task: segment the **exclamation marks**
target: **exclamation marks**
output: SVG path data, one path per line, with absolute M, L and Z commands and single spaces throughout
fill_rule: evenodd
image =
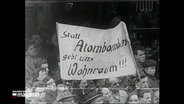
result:
M 120 68 L 122 68 L 126 67 L 127 58 L 126 60 L 126 58 L 119 61 Z

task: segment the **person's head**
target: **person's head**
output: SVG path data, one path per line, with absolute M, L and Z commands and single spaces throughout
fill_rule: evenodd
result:
M 124 90 L 119 90 L 120 102 L 123 104 L 127 102 L 128 94 L 126 89 L 126 91 Z
M 46 76 L 47 77 L 48 76 L 48 72 L 49 72 L 48 68 L 40 68 L 39 71 L 39 77 Z
M 155 50 L 158 48 L 159 48 L 159 40 L 155 40 L 152 44 L 152 49 Z
M 60 84 L 62 83 L 59 84 L 56 86 L 57 90 L 57 92 L 61 92 L 65 90 L 68 90 L 68 87 L 64 84 Z
M 96 88 L 97 87 L 96 84 L 97 86 L 96 80 L 87 80 L 87 83 L 86 87 L 89 88 Z
M 35 42 L 30 41 L 32 42 L 27 42 L 26 45 L 26 54 L 30 56 L 36 56 L 39 52 L 38 53 L 37 48 L 35 44 L 33 43 Z
M 137 93 L 140 103 L 151 103 L 152 101 L 152 90 L 148 89 L 139 89 L 137 92 Z
M 153 96 L 153 103 L 155 104 L 159 104 L 159 90 L 155 90 L 157 91 L 154 91 Z
M 59 104 L 61 102 L 63 104 L 75 104 L 75 100 L 74 99 L 75 95 L 74 95 L 68 90 L 64 90 L 60 93 L 61 94 L 57 96 L 56 99 L 57 101 L 58 99 Z
M 109 78 L 110 90 L 113 91 L 117 91 L 118 87 L 119 89 L 120 83 L 120 82 L 118 78 L 116 77 L 112 77 L 114 78 Z
M 48 76 L 49 69 L 48 68 L 48 64 L 46 59 L 42 59 L 40 63 L 37 65 L 36 65 L 38 69 L 39 67 L 39 74 L 40 78 L 42 76 Z
M 136 92 L 132 92 L 134 93 L 129 94 L 127 101 L 128 104 L 138 104 L 139 102 L 139 100 Z
M 142 76 L 141 77 L 141 81 L 140 79 L 141 84 L 141 88 L 149 88 L 148 83 L 148 77 L 144 75 Z
M 122 81 L 119 83 L 121 83 L 121 87 L 126 88 L 128 88 L 131 84 L 132 79 L 133 80 L 131 75 L 129 76 L 124 76 L 124 80 L 123 78 Z
M 45 68 L 48 72 L 49 71 L 48 66 L 47 60 L 45 59 L 43 59 L 41 66 L 41 68 Z M 44 62 L 43 63 L 43 61 L 44 61 Z
M 56 91 L 57 88 L 56 85 L 55 81 L 51 78 L 47 81 L 46 86 L 47 87 L 49 91 Z
M 44 99 L 46 92 L 45 88 L 43 87 L 36 87 L 34 91 L 40 95 L 38 96 L 40 99 Z
M 103 101 L 106 102 L 110 102 L 112 100 L 112 96 L 110 90 L 108 88 L 104 87 L 102 89 L 101 87 L 101 92 L 103 95 Z
M 35 44 L 36 45 L 40 45 L 42 43 L 42 39 L 40 35 L 36 34 L 34 35 L 32 35 L 32 39 Z
M 36 64 L 35 63 L 35 68 L 36 68 L 40 69 L 35 73 L 36 75 L 36 79 L 40 81 L 42 81 L 49 76 L 49 71 L 47 61 L 46 59 L 41 59 L 41 62 L 40 62 Z
M 96 86 L 100 88 L 105 87 L 106 87 L 105 80 L 107 79 L 97 79 L 96 82 Z
M 79 87 L 82 89 L 84 89 L 87 85 L 87 80 L 84 79 L 80 81 Z
M 138 46 L 134 48 L 133 52 L 136 60 L 140 62 L 144 62 L 146 58 L 145 51 L 143 46 Z
M 137 46 L 141 46 L 142 45 L 140 41 L 138 40 L 137 39 L 136 35 L 133 40 L 132 38 L 132 47 L 133 49 L 137 47 Z
M 155 75 L 157 63 L 155 60 L 150 59 L 148 60 L 147 60 L 143 63 L 144 71 L 146 74 L 153 76 Z
M 102 94 L 98 88 L 93 89 L 89 88 L 85 89 L 86 91 L 85 90 L 86 97 L 85 95 L 86 102 L 85 100 L 84 104 L 102 104 L 103 102 Z

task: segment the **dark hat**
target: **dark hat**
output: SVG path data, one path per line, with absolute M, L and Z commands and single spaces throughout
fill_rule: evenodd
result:
M 56 98 L 58 102 L 63 100 L 67 98 L 74 97 L 77 95 L 73 95 L 69 90 L 65 90 L 61 92 L 57 97 L 58 98 Z
M 158 63 L 154 60 L 150 59 L 149 60 L 145 60 L 144 64 L 143 62 L 143 67 L 150 67 L 158 65 L 156 64 Z
M 98 97 L 102 96 L 102 93 L 98 93 L 96 89 L 93 89 L 93 90 L 86 94 L 86 101 L 83 103 L 86 104 L 90 102 L 90 101 Z

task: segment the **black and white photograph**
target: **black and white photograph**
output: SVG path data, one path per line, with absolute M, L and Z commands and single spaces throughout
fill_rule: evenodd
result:
M 160 92 L 160 60 L 159 51 L 160 47 L 159 30 L 160 30 L 159 23 L 160 16 L 159 14 L 160 0 L 80 0 L 25 0 L 25 90 L 22 95 L 18 94 L 19 92 L 14 91 L 12 95 L 14 98 L 19 97 L 25 97 L 25 104 L 159 104 L 160 98 L 159 94 Z

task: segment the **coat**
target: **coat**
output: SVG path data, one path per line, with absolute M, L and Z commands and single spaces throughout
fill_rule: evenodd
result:
M 155 76 L 153 76 L 147 75 L 148 79 L 148 84 L 149 88 L 159 88 L 159 83 Z

